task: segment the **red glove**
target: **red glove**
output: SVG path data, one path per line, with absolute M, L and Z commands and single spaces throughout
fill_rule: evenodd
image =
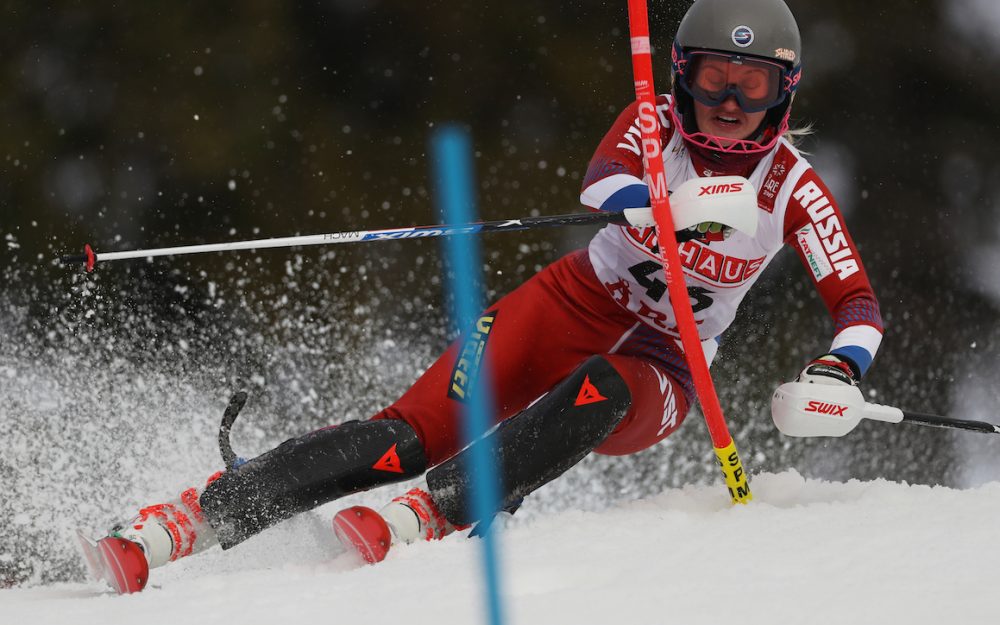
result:
M 830 385 L 847 384 L 855 387 L 860 380 L 852 363 L 842 356 L 826 354 L 811 361 L 799 375 L 796 381 L 800 382 Z

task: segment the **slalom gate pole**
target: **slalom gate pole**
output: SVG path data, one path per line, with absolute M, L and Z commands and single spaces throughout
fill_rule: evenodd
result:
M 497 469 L 491 460 L 494 456 L 492 439 L 483 437 L 490 429 L 495 406 L 490 377 L 485 359 L 479 363 L 480 371 L 473 378 L 463 411 L 466 444 L 481 439 L 480 444 L 470 446 L 473 475 L 473 513 L 483 523 L 488 523 L 499 508 L 500 500 Z M 458 223 L 471 221 L 475 216 L 471 142 L 467 132 L 456 126 L 448 125 L 437 130 L 431 140 L 437 202 L 442 220 Z M 475 287 L 482 267 L 481 251 L 476 238 L 469 236 L 455 236 L 444 239 L 446 270 L 451 269 L 450 290 L 454 297 L 453 317 L 459 328 L 471 333 L 483 331 L 479 316 L 482 310 L 480 294 Z M 503 608 L 500 597 L 500 578 L 496 532 L 487 529 L 482 535 L 484 572 L 489 624 L 499 625 L 503 623 Z
M 435 225 L 375 230 L 362 230 L 221 243 L 100 253 L 95 253 L 89 244 L 85 246 L 83 255 L 63 256 L 59 260 L 64 264 L 84 264 L 86 271 L 92 272 L 97 262 L 151 257 L 196 254 L 211 252 L 368 242 L 413 239 L 494 232 L 508 232 L 559 226 L 582 225 L 628 224 L 641 227 L 653 225 L 649 208 L 628 208 L 621 212 L 598 212 L 536 217 L 447 225 Z
M 659 247 L 671 304 L 676 318 L 684 352 L 688 363 L 717 457 L 733 503 L 746 503 L 752 499 L 748 478 L 725 421 L 704 354 L 687 291 L 671 213 L 660 139 L 660 123 L 656 109 L 646 0 L 628 0 L 630 38 L 636 98 L 639 102 L 638 122 L 642 137 L 643 162 L 650 191 L 653 216 L 656 223 Z

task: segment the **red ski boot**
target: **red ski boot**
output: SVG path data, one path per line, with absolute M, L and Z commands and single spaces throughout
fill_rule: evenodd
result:
M 336 536 L 344 547 L 359 554 L 366 563 L 372 564 L 382 561 L 386 556 L 391 545 L 391 534 L 388 524 L 375 510 L 362 506 L 355 506 L 339 512 L 333 517 L 333 525 Z
M 355 506 L 339 512 L 333 519 L 334 530 L 341 543 L 347 550 L 357 552 L 365 562 L 372 564 L 383 561 L 393 543 L 409 543 L 418 540 L 438 540 L 456 530 L 441 514 L 428 492 L 419 488 L 413 488 L 405 494 L 394 499 L 378 512 L 364 506 Z
M 145 555 L 137 543 L 123 538 L 115 537 L 106 537 L 95 542 L 78 531 L 77 536 L 91 573 L 95 578 L 105 580 L 120 594 L 128 594 L 141 591 L 145 586 L 148 580 L 149 566 Z
M 111 528 L 107 537 L 94 541 L 78 531 L 77 535 L 89 569 L 94 578 L 106 580 L 120 595 L 141 591 L 147 583 L 149 570 L 166 564 L 171 561 L 199 552 L 217 543 L 214 532 L 205 519 L 199 503 L 197 489 L 186 489 L 176 500 L 146 507 L 127 523 L 118 523 Z

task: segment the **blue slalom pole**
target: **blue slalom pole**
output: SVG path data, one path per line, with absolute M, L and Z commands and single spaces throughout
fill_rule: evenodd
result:
M 468 133 L 456 125 L 445 125 L 431 137 L 431 150 L 434 164 L 435 196 L 441 218 L 444 223 L 471 223 L 477 219 L 473 186 L 472 149 Z M 473 235 L 457 235 L 443 239 L 447 268 L 451 268 L 450 291 L 454 297 L 453 317 L 460 329 L 474 332 L 483 306 L 480 295 L 475 286 L 480 276 L 481 252 L 477 237 Z M 491 461 L 492 451 L 485 443 L 471 446 L 474 490 L 472 504 L 476 518 L 488 521 L 498 509 L 500 500 L 497 470 Z M 491 415 L 495 409 L 489 373 L 481 370 L 473 379 L 466 396 L 464 416 L 466 444 L 478 439 L 491 428 Z M 487 530 L 482 537 L 484 570 L 490 625 L 501 625 L 504 621 L 500 593 L 500 582 L 497 540 L 493 531 Z M 479 367 L 485 368 L 485 359 Z

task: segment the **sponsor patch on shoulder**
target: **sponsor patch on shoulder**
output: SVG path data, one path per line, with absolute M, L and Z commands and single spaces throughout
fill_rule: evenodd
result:
M 833 268 L 822 245 L 813 225 L 809 224 L 795 232 L 798 243 L 817 282 L 822 280 L 833 273 Z

